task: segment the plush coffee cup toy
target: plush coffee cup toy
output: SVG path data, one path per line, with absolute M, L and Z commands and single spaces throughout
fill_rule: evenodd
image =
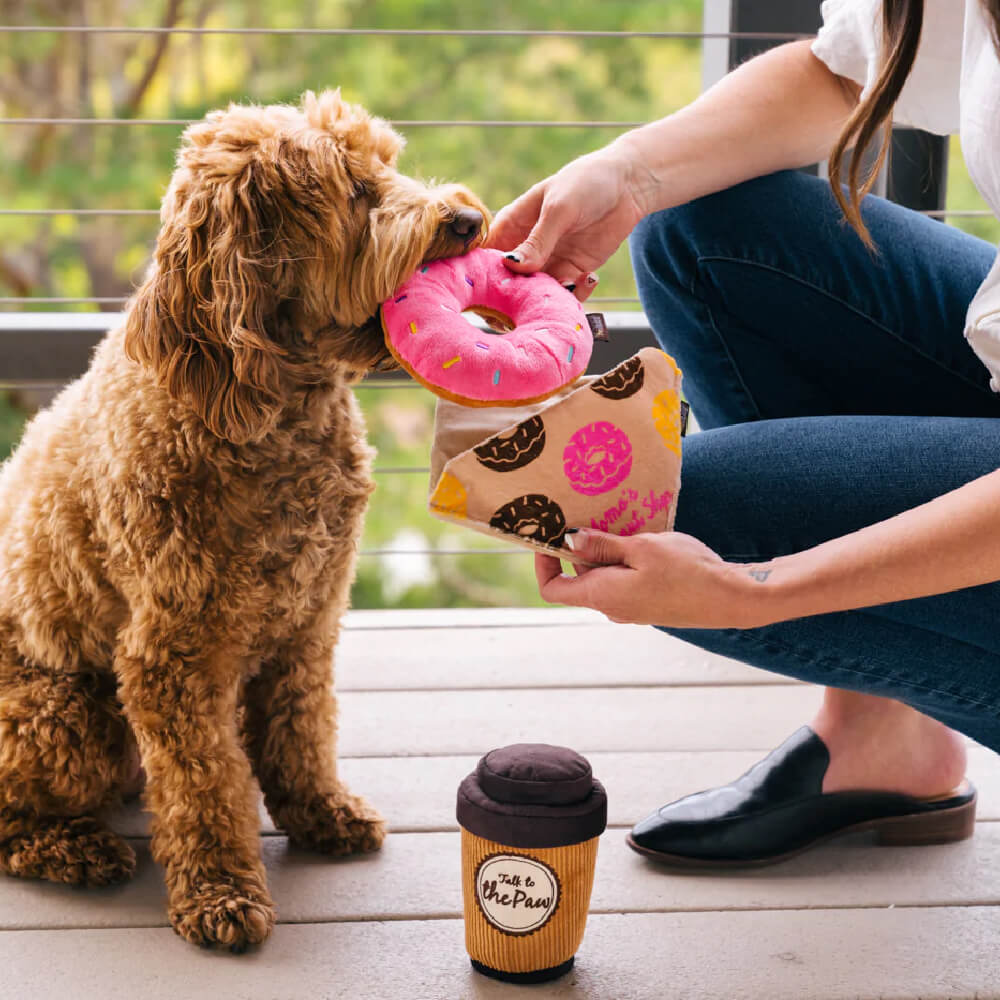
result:
M 587 759 L 567 748 L 540 744 L 520 744 L 490 751 L 459 786 L 456 812 L 462 831 L 462 868 L 466 945 L 474 968 L 487 976 L 513 982 L 542 982 L 562 975 L 571 969 L 585 930 L 599 838 L 607 823 L 607 801 L 603 786 L 594 777 Z

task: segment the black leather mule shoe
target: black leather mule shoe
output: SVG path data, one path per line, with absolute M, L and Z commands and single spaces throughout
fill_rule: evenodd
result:
M 626 840 L 632 849 L 658 862 L 683 868 L 718 868 L 763 865 L 780 861 L 831 837 L 862 830 L 875 830 L 878 843 L 897 846 L 946 843 L 971 837 L 974 826 L 977 791 L 967 781 L 949 796 L 928 800 L 890 792 L 850 791 L 822 794 L 822 782 L 831 760 L 825 743 L 806 725 L 732 784 L 694 794 L 664 806 L 635 826 Z

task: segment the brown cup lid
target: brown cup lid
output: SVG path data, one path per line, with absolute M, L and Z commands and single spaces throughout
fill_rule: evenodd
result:
M 528 804 L 567 805 L 585 800 L 591 792 L 593 781 L 592 768 L 585 758 L 569 748 L 537 744 L 519 744 L 493 750 L 479 760 L 476 772 L 480 787 L 486 795 L 498 802 Z
M 480 760 L 475 771 L 462 782 L 458 790 L 457 819 L 463 827 L 476 835 L 505 845 L 519 847 L 556 847 L 579 843 L 602 833 L 606 825 L 607 803 L 604 788 L 593 776 L 589 761 L 569 748 L 540 744 L 518 744 L 491 751 Z

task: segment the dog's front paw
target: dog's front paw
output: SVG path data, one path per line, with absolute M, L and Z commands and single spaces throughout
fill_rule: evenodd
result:
M 341 789 L 337 792 L 318 796 L 303 804 L 291 804 L 282 809 L 275 819 L 277 825 L 286 831 L 295 845 L 332 855 L 342 855 L 379 850 L 386 835 L 384 822 L 376 810 L 363 799 Z
M 169 916 L 174 929 L 187 940 L 206 948 L 221 947 L 236 953 L 244 952 L 248 946 L 261 943 L 268 937 L 274 925 L 275 915 L 273 903 L 264 885 L 234 880 L 198 884 L 183 898 L 170 907 Z
M 80 817 L 72 819 L 41 820 L 34 830 L 0 843 L 0 872 L 20 877 L 37 878 L 69 884 L 100 886 L 120 883 L 130 879 L 135 870 L 136 858 L 133 849 L 119 836 L 92 817 Z

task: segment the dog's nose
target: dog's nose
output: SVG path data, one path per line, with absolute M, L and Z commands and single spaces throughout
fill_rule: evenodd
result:
M 451 232 L 468 243 L 478 235 L 483 223 L 483 216 L 481 212 L 470 208 L 463 208 L 448 222 L 448 227 Z

